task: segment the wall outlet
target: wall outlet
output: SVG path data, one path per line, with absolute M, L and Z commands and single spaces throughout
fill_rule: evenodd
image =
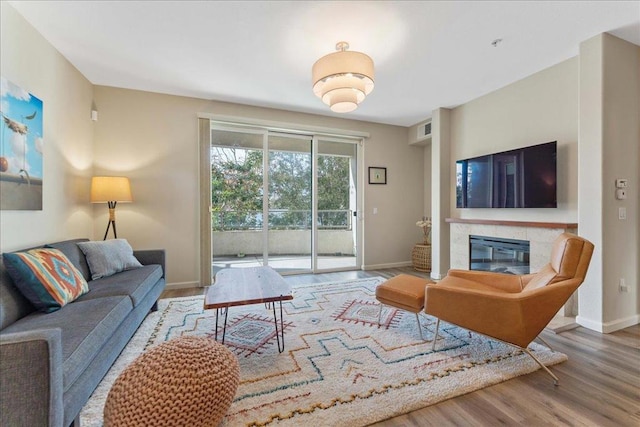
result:
M 619 200 L 626 200 L 627 198 L 627 193 L 626 189 L 622 188 L 618 189 L 616 189 L 616 199 Z
M 625 293 L 629 292 L 629 286 L 627 286 L 624 278 L 620 278 L 619 281 L 619 291 Z

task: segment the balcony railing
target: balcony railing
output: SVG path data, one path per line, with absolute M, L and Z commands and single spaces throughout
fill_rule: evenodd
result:
M 220 231 L 262 230 L 264 224 L 262 211 L 212 211 L 212 231 Z M 312 226 L 312 212 L 309 210 L 274 209 L 269 211 L 269 230 L 310 230 Z M 352 210 L 318 210 L 318 230 L 337 230 L 350 231 L 352 228 Z

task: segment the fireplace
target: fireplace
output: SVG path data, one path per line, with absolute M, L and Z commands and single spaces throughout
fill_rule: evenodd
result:
M 474 235 L 469 235 L 469 269 L 473 270 L 488 271 L 511 274 L 528 274 L 530 271 L 530 245 L 529 241 Z

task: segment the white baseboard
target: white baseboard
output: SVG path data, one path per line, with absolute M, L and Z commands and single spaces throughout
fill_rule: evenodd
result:
M 587 328 L 598 332 L 605 333 L 609 333 L 617 331 L 640 323 L 640 315 L 636 314 L 623 319 L 619 319 L 614 321 L 603 323 L 584 318 L 578 315 L 576 318 L 576 322 L 580 325 Z
M 597 322 L 589 319 L 587 319 L 579 315 L 577 316 L 576 317 L 576 321 L 579 325 L 592 330 L 603 333 L 603 325 L 601 322 Z
M 630 316 L 626 318 L 604 323 L 603 333 L 609 333 L 614 332 L 640 323 L 640 315 L 636 314 L 637 315 Z
M 199 282 L 175 282 L 173 283 L 169 283 L 165 285 L 165 290 L 172 290 L 190 288 L 194 288 L 201 287 Z
M 412 262 L 410 261 L 405 261 L 407 262 L 389 263 L 385 264 L 365 265 L 362 266 L 362 270 L 374 270 L 378 269 L 395 268 L 401 267 L 412 266 Z

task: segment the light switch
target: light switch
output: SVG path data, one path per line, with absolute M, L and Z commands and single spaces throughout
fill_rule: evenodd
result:
M 374 215 L 378 213 L 378 208 L 376 207 L 373 208 L 373 213 Z
M 619 207 L 619 220 L 626 220 L 626 207 Z

